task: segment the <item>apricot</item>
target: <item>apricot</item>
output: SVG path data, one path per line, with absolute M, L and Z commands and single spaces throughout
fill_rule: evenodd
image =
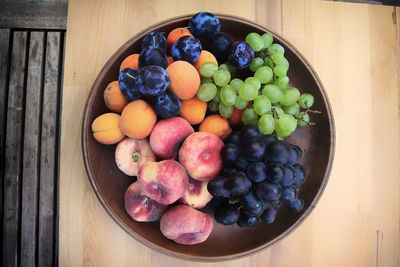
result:
M 189 63 L 185 61 L 176 61 L 169 65 L 166 70 L 170 77 L 170 84 L 169 89 L 180 99 L 189 99 L 195 96 L 199 88 L 200 84 L 200 77 L 197 71 L 194 66 Z
M 228 120 L 217 114 L 207 116 L 200 125 L 199 128 L 199 132 L 207 132 L 215 135 L 222 139 L 224 139 L 229 136 L 229 135 L 232 131 L 232 130 L 229 124 Z
M 118 81 L 114 81 L 110 83 L 109 83 L 107 87 L 104 92 L 104 100 L 105 104 L 109 110 L 110 110 L 117 113 L 121 113 L 125 106 L 129 103 L 129 99 L 126 98 L 122 93 L 119 87 Z
M 168 50 L 170 50 L 172 46 L 180 37 L 185 36 L 192 36 L 192 33 L 188 30 L 190 29 L 184 28 L 177 28 L 173 30 L 169 33 L 169 34 L 167 38 L 167 42 Z
M 138 64 L 139 54 L 132 54 L 124 59 L 120 66 L 120 73 L 123 69 L 128 68 L 132 68 L 138 70 L 139 70 Z
M 197 96 L 187 100 L 182 100 L 181 103 L 181 110 L 179 114 L 182 117 L 188 121 L 191 125 L 195 125 L 201 123 L 203 120 L 205 116 L 207 109 L 207 102 L 202 101 L 197 98 Z
M 120 126 L 123 133 L 128 136 L 132 138 L 142 139 L 148 136 L 151 132 L 156 122 L 157 118 L 156 114 L 154 110 L 150 104 L 143 100 L 139 99 L 132 102 L 127 105 L 123 110 L 121 115 Z
M 123 132 L 121 131 L 120 126 L 120 115 L 115 113 L 106 113 L 101 115 L 94 120 L 92 124 L 93 137 L 99 142 L 103 144 L 113 144 L 117 143 L 122 140 L 125 136 Z
M 208 62 L 212 62 L 216 64 L 218 67 L 218 62 L 213 54 L 206 50 L 202 50 L 200 56 L 197 61 L 193 63 L 193 65 L 200 74 L 200 67 L 203 63 Z

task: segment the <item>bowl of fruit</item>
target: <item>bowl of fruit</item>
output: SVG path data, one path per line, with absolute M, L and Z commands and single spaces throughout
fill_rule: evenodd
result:
M 119 226 L 142 244 L 167 255 L 194 261 L 221 261 L 250 255 L 273 244 L 289 234 L 312 212 L 327 184 L 333 160 L 335 139 L 334 124 L 330 105 L 322 84 L 310 64 L 289 42 L 267 29 L 250 21 L 227 15 L 200 12 L 194 15 L 181 16 L 154 25 L 136 35 L 115 52 L 100 72 L 90 92 L 83 117 L 82 132 L 82 151 L 87 174 L 100 203 Z

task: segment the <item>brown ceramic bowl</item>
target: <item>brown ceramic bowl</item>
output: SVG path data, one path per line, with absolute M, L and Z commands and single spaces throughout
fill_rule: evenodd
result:
M 333 161 L 335 137 L 334 123 L 332 113 L 326 93 L 317 75 L 311 66 L 301 54 L 287 41 L 265 28 L 247 20 L 227 15 L 217 14 L 221 22 L 221 30 L 229 34 L 236 40 L 243 40 L 248 32 L 256 32 L 260 33 L 269 32 L 274 35 L 274 41 L 282 45 L 286 50 L 285 55 L 290 63 L 289 76 L 291 85 L 297 87 L 303 92 L 310 92 L 315 98 L 313 109 L 321 111 L 321 114 L 311 114 L 312 121 L 317 125 L 300 128 L 287 140 L 300 146 L 304 151 L 301 161 L 305 168 L 308 180 L 300 187 L 299 195 L 304 199 L 304 208 L 298 213 L 291 212 L 283 207 L 279 209 L 276 221 L 270 225 L 262 223 L 256 226 L 247 228 L 241 228 L 237 226 L 224 226 L 214 222 L 214 227 L 212 233 L 206 241 L 200 244 L 190 246 L 180 245 L 163 237 L 159 229 L 159 222 L 145 223 L 135 222 L 126 212 L 124 206 L 124 192 L 134 179 L 126 176 L 117 168 L 114 158 L 115 145 L 103 145 L 95 141 L 92 135 L 91 124 L 96 117 L 104 113 L 108 112 L 103 100 L 103 92 L 109 82 L 117 80 L 120 65 L 124 58 L 133 53 L 139 53 L 142 38 L 151 31 L 168 32 L 178 27 L 186 27 L 192 15 L 173 18 L 154 25 L 139 33 L 122 46 L 109 60 L 105 65 L 95 81 L 88 98 L 83 118 L 82 137 L 82 147 L 85 165 L 89 179 L 100 202 L 108 213 L 119 226 L 141 243 L 159 252 L 182 259 L 198 261 L 221 261 L 250 255 L 272 245 L 290 233 L 311 213 L 324 190 L 327 183 Z

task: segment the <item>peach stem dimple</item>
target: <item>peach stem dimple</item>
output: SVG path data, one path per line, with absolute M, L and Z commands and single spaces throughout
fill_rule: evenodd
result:
M 135 163 L 140 161 L 141 157 L 141 153 L 138 151 L 134 151 L 132 155 L 132 161 L 135 162 Z

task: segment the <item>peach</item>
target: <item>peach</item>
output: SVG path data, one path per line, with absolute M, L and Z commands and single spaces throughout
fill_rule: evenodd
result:
M 163 215 L 160 222 L 160 229 L 162 233 L 165 237 L 174 241 L 179 244 L 188 245 L 197 244 L 205 241 L 209 236 L 212 230 L 213 226 L 213 222 L 211 217 L 207 214 L 185 205 L 177 205 L 167 210 Z
M 113 81 L 107 85 L 107 87 L 104 92 L 104 101 L 108 109 L 112 111 L 117 113 L 121 113 L 125 106 L 130 102 L 122 93 L 119 87 L 118 81 Z
M 166 70 L 170 77 L 170 84 L 169 89 L 180 99 L 189 99 L 195 96 L 200 86 L 200 77 L 197 71 L 194 66 L 187 62 L 178 60 L 179 61 L 175 61 L 166 68 Z
M 207 187 L 208 182 L 206 181 L 199 181 L 189 177 L 188 182 L 188 186 L 186 191 L 184 195 L 179 201 L 180 203 L 185 204 L 197 209 L 200 209 L 206 206 L 209 201 L 214 197 L 208 192 Z
M 139 99 L 129 103 L 123 110 L 121 116 L 120 126 L 123 133 L 130 137 L 140 139 L 147 137 L 151 132 L 155 124 L 157 119 L 157 115 L 152 106 L 143 100 Z
M 142 165 L 137 176 L 142 192 L 147 196 L 162 204 L 167 205 L 174 203 L 177 200 L 184 195 L 187 187 L 188 178 L 185 169 L 176 160 L 165 160 L 158 162 L 148 162 Z
M 164 119 L 159 121 L 155 126 L 152 131 L 150 135 L 150 144 L 151 148 L 156 155 L 161 159 L 177 159 L 179 149 L 185 138 L 195 131 L 192 127 L 185 119 L 178 117 L 172 117 L 174 118 Z
M 99 142 L 103 144 L 113 144 L 117 143 L 122 140 L 125 136 L 123 132 L 121 131 L 120 126 L 120 115 L 115 113 L 106 113 L 101 115 L 94 120 L 92 124 L 93 137 Z
M 115 153 L 115 158 L 118 168 L 128 176 L 136 176 L 141 165 L 147 162 L 152 162 L 156 161 L 156 158 L 152 151 L 148 142 L 146 139 L 125 138 L 125 139 L 119 142 L 116 148 Z
M 224 144 L 221 139 L 216 136 L 216 135 L 204 132 L 195 132 L 186 138 L 179 151 L 179 161 L 185 168 L 190 176 L 194 179 L 202 181 L 208 181 L 214 178 L 220 171 L 222 167 L 222 163 L 220 153 Z
M 142 194 L 140 187 L 138 182 L 136 181 L 129 186 L 125 193 L 125 208 L 128 214 L 136 221 L 142 222 L 155 221 L 159 220 L 166 209 L 168 207 L 153 200 Z

